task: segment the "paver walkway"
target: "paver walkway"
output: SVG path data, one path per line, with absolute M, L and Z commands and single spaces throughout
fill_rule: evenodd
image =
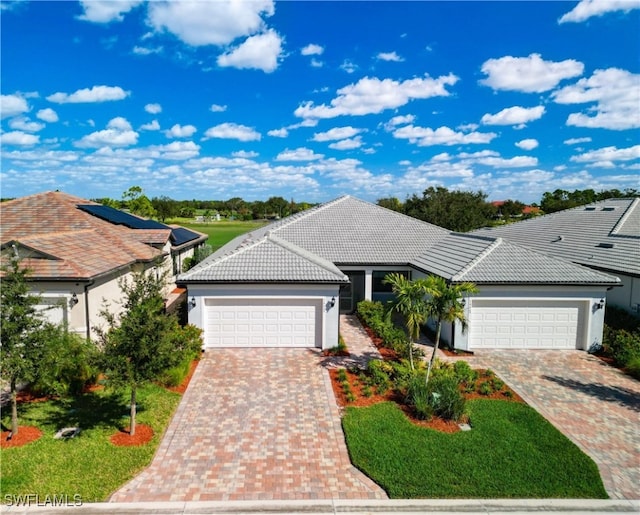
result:
M 496 373 L 542 415 L 593 459 L 598 466 L 606 490 L 612 499 L 640 499 L 640 383 L 584 351 L 538 350 L 483 350 L 464 358 L 475 368 L 490 368 Z
M 342 432 L 339 414 L 327 372 L 317 351 L 306 349 L 214 349 L 205 353 L 150 466 L 110 497 L 112 502 L 171 501 L 339 499 L 385 499 L 386 495 L 383 490 L 351 465 Z

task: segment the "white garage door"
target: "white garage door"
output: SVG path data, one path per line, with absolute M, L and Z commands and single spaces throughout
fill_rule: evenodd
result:
M 473 301 L 470 317 L 469 334 L 470 349 L 486 348 L 541 349 L 576 349 L 580 335 L 580 318 L 581 303 L 571 302 L 482 301 Z
M 205 299 L 205 347 L 315 347 L 321 345 L 321 320 L 320 311 L 321 301 L 312 299 L 270 298 L 226 298 L 224 299 Z

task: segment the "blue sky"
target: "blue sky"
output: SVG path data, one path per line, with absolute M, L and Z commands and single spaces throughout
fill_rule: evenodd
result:
M 227 199 L 264 200 L 273 195 L 318 203 L 348 193 L 368 201 L 395 195 L 402 200 L 431 186 L 486 192 L 490 200 L 513 199 L 537 203 L 545 190 L 640 188 L 640 0 L 606 0 L 511 2 L 438 2 L 184 1 L 1 2 L 1 196 L 13 197 L 57 189 L 87 198 L 118 197 L 132 185 L 141 186 L 149 197 L 164 195 L 177 199 Z

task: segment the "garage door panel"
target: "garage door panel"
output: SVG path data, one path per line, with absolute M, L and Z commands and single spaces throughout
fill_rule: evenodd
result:
M 210 347 L 310 347 L 321 346 L 321 301 L 317 299 L 267 298 L 252 298 L 246 299 L 227 298 L 223 299 L 205 299 L 205 346 Z
M 522 301 L 489 301 L 481 300 L 473 303 L 469 319 L 470 324 L 469 348 L 507 348 L 574 349 L 578 346 L 580 315 L 583 303 L 569 301 L 532 302 Z

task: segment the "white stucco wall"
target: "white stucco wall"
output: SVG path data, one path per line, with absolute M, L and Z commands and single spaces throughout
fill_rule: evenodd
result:
M 606 295 L 608 305 L 612 305 L 636 314 L 640 316 L 640 278 L 620 274 L 616 274 L 620 279 L 622 283 L 622 287 L 615 287 L 608 291 Z M 637 257 L 640 261 L 640 256 Z
M 189 312 L 188 319 L 189 323 L 204 329 L 204 299 L 210 297 L 220 298 L 257 297 L 273 298 L 278 297 L 301 298 L 319 298 L 323 307 L 321 323 L 322 327 L 321 348 L 327 349 L 338 345 L 339 319 L 339 285 L 328 284 L 324 285 L 298 285 L 246 284 L 211 285 L 187 284 L 188 294 L 187 299 Z M 331 308 L 331 301 L 335 297 L 335 305 Z M 189 304 L 195 298 L 195 307 Z

